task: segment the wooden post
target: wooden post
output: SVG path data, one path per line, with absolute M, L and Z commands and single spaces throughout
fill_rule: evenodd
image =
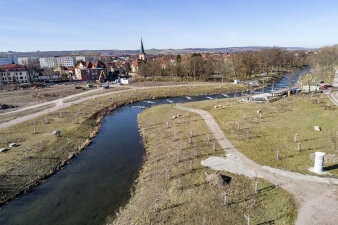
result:
M 177 189 L 180 190 L 182 189 L 181 181 L 181 177 L 178 177 L 177 180 Z
M 247 215 L 244 216 L 247 218 L 247 225 L 250 225 L 251 223 L 251 217 L 249 214 Z
M 193 148 L 194 154 L 195 159 L 198 155 L 197 148 L 195 147 Z
M 280 160 L 279 156 L 280 150 L 277 149 L 276 152 L 276 160 Z
M 171 170 L 169 166 L 166 170 L 166 175 L 168 182 L 170 179 L 170 172 Z
M 297 152 L 300 152 L 301 148 L 301 142 L 298 142 L 297 147 Z
M 154 211 L 157 212 L 158 208 L 157 209 L 157 204 L 159 201 L 159 200 L 157 197 L 154 201 Z
M 223 205 L 226 206 L 227 206 L 227 193 L 225 192 L 223 192 Z
M 254 193 L 258 193 L 258 181 L 257 178 L 254 182 Z

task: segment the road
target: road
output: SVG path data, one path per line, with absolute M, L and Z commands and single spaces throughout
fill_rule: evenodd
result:
M 227 159 L 220 157 L 214 157 L 207 159 L 209 162 L 209 167 L 216 170 L 226 170 L 230 172 L 239 171 L 241 174 L 252 175 L 265 179 L 291 193 L 298 204 L 298 214 L 296 222 L 296 225 L 316 225 L 320 224 L 333 225 L 337 224 L 338 218 L 338 179 L 306 175 L 282 170 L 265 166 L 262 166 L 253 161 L 237 150 L 225 136 L 222 130 L 212 116 L 207 111 L 179 106 L 175 106 L 180 110 L 189 111 L 201 115 L 222 148 L 227 154 Z M 229 167 L 227 163 L 236 168 L 224 169 Z
M 333 84 L 332 83 L 332 88 L 330 94 L 328 96 L 331 101 L 337 106 L 338 106 L 338 69 L 336 69 L 336 71 Z

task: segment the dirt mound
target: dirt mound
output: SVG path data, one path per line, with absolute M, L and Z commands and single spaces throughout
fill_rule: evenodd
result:
M 222 188 L 230 182 L 231 178 L 220 174 L 219 173 L 215 173 L 209 174 L 205 172 L 206 178 L 207 183 L 213 186 L 215 186 L 219 188 Z

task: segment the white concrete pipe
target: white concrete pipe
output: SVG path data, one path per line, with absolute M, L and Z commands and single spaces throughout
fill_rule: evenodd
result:
M 323 166 L 325 154 L 324 152 L 315 152 L 315 160 L 314 167 L 309 169 L 311 170 L 310 171 L 314 172 L 315 173 L 320 174 L 324 173 Z

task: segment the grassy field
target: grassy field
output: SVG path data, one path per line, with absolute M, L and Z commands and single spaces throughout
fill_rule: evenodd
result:
M 8 148 L 8 152 L 0 153 L 0 194 L 1 192 L 0 205 L 13 198 L 19 194 L 28 190 L 59 169 L 74 156 L 79 153 L 84 146 L 90 143 L 90 139 L 95 135 L 101 120 L 105 114 L 119 106 L 142 100 L 163 97 L 183 95 L 199 95 L 209 93 L 220 93 L 232 91 L 239 91 L 248 88 L 243 85 L 227 85 L 192 86 L 190 87 L 163 87 L 135 90 L 128 90 L 124 92 L 116 93 L 77 104 L 62 110 L 54 112 L 48 114 L 5 129 L 0 129 L 0 148 Z M 61 131 L 61 137 L 56 137 L 51 133 L 57 129 Z M 19 147 L 9 148 L 7 145 L 13 142 L 17 143 Z
M 114 222 L 115 217 L 110 218 L 108 222 L 115 224 L 224 224 L 246 224 L 247 219 L 244 215 L 250 215 L 252 219 L 251 224 L 293 224 L 296 216 L 296 207 L 290 195 L 281 189 L 263 180 L 258 179 L 258 192 L 254 194 L 254 180 L 246 177 L 225 172 L 221 173 L 228 182 L 224 187 L 212 186 L 206 182 L 206 174 L 215 172 L 202 166 L 200 162 L 210 156 L 223 156 L 224 152 L 215 141 L 204 121 L 199 116 L 179 111 L 172 105 L 165 105 L 152 107 L 139 115 L 139 122 L 147 150 L 147 156 L 145 164 L 138 179 L 135 192 L 129 203 L 118 215 Z M 183 114 L 179 119 L 172 119 L 172 115 Z M 223 206 L 224 192 L 227 196 L 227 204 Z M 167 171 L 170 167 L 169 178 Z M 156 209 L 154 204 L 156 199 Z M 209 140 L 208 133 L 211 135 Z M 166 126 L 169 121 L 169 127 Z M 214 142 L 216 143 L 214 151 Z
M 338 148 L 334 149 L 334 140 L 338 140 L 338 108 L 323 94 L 317 94 L 311 95 L 303 94 L 299 94 L 271 103 L 266 103 L 262 104 L 254 103 L 240 103 L 236 101 L 239 99 L 206 101 L 193 103 L 187 103 L 186 106 L 197 108 L 209 111 L 222 128 L 227 138 L 242 152 L 247 156 L 260 164 L 275 167 L 306 174 L 313 174 L 307 170 L 315 164 L 310 158 L 311 153 L 321 151 L 327 154 L 337 155 Z M 337 163 L 325 163 L 324 167 L 332 176 L 338 176 L 338 168 Z M 313 126 L 320 126 L 323 131 L 315 131 Z M 279 150 L 280 160 L 276 160 L 276 150 Z M 214 105 L 224 105 L 224 108 L 215 109 Z M 257 112 L 258 109 L 262 111 L 262 119 Z M 296 143 L 294 141 L 294 135 L 298 134 Z M 298 153 L 298 142 L 300 142 L 300 150 Z M 246 137 L 249 133 L 249 139 Z
M 52 103 L 50 104 L 49 104 L 32 109 L 27 110 L 15 113 L 13 112 L 14 113 L 4 115 L 0 114 L 0 123 L 2 123 L 7 122 L 16 118 L 17 118 L 37 112 L 50 108 L 54 107 L 55 105 L 56 104 Z

